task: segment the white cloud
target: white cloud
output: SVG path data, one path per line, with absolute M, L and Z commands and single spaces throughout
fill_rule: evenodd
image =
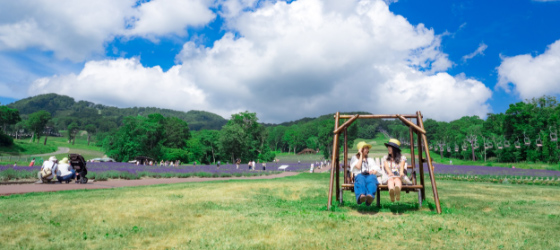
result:
M 22 50 L 35 47 L 43 51 L 52 51 L 59 58 L 67 58 L 77 62 L 85 60 L 89 58 L 104 55 L 104 44 L 119 36 L 138 36 L 154 38 L 155 36 L 175 34 L 180 35 L 185 35 L 184 29 L 188 26 L 205 24 L 214 18 L 214 14 L 208 8 L 213 3 L 209 0 L 192 0 L 188 1 L 166 0 L 156 0 L 144 3 L 136 7 L 136 0 L 124 0 L 120 1 L 108 0 L 85 1 L 63 0 L 58 1 L 40 0 L 20 0 L 16 1 L 0 1 L 0 50 Z
M 469 54 L 462 57 L 463 62 L 467 62 L 466 61 L 473 58 L 478 55 L 484 55 L 484 51 L 486 50 L 488 46 L 486 44 L 482 43 L 481 43 L 477 49 L 473 52 Z
M 96 101 L 122 106 L 155 106 L 182 110 L 203 109 L 228 117 L 232 113 L 244 110 L 256 111 L 263 122 L 279 122 L 339 111 L 368 111 L 376 113 L 410 113 L 420 109 L 427 117 L 448 120 L 475 114 L 483 116 L 490 110 L 486 103 L 492 92 L 480 82 L 461 75 L 455 77 L 443 72 L 452 65 L 440 48 L 440 37 L 422 24 L 413 27 L 404 17 L 392 14 L 384 1 L 299 0 L 289 4 L 284 2 L 267 3 L 255 10 L 245 11 L 225 20 L 230 31 L 210 47 L 201 47 L 192 42 L 186 43 L 176 60 L 181 64 L 164 73 L 153 68 L 145 68 L 137 63 L 127 62 L 128 67 L 116 66 L 123 64 L 123 60 L 88 63 L 80 74 L 45 78 L 35 82 L 29 94 L 49 92 L 72 94 L 75 98 Z M 166 98 L 178 96 L 173 92 L 186 85 L 190 93 L 181 98 Z M 74 86 L 84 86 L 82 91 L 74 91 Z M 158 84 L 165 80 L 166 84 Z
M 513 90 L 523 99 L 527 99 L 544 95 L 555 95 L 560 94 L 560 39 L 548 46 L 547 50 L 542 54 L 534 57 L 528 54 L 504 58 L 498 68 L 499 80 L 496 86 L 498 88 L 502 88 L 508 92 Z
M 137 59 L 125 59 L 94 61 L 88 62 L 79 74 L 72 74 L 42 78 L 35 81 L 28 91 L 33 94 L 54 93 L 68 95 L 74 98 L 123 107 L 133 104 L 140 106 L 150 106 L 167 107 L 179 109 L 184 106 L 205 108 L 205 95 L 186 77 L 181 74 L 181 66 L 175 66 L 164 73 L 159 66 L 148 68 L 142 66 Z
M 159 0 L 145 3 L 138 7 L 134 20 L 130 22 L 132 27 L 125 34 L 153 38 L 159 36 L 165 36 L 171 34 L 176 34 L 182 36 L 186 35 L 185 26 L 198 26 L 203 25 L 213 20 L 216 15 L 208 8 L 213 2 L 209 0 Z

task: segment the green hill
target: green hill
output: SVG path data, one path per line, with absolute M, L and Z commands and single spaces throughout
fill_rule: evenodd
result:
M 72 97 L 51 93 L 26 98 L 7 105 L 20 111 L 20 115 L 25 116 L 40 110 L 45 110 L 51 113 L 53 117 L 54 126 L 59 130 L 64 130 L 72 122 L 77 122 L 81 125 L 86 124 L 97 124 L 101 131 L 106 131 L 111 128 L 121 125 L 123 118 L 127 116 L 135 116 L 139 115 L 146 116 L 154 113 L 158 113 L 166 117 L 176 117 L 187 122 L 191 130 L 212 129 L 219 130 L 228 121 L 217 114 L 208 112 L 191 110 L 187 112 L 164 109 L 153 107 L 142 107 L 120 108 L 98 104 L 86 101 L 80 101 L 76 102 Z

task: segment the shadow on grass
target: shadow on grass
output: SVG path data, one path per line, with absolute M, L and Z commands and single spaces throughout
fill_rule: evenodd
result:
M 366 206 L 365 203 L 361 204 L 357 204 L 354 200 L 349 201 L 351 202 L 346 201 L 343 205 L 338 206 L 343 206 L 354 210 L 361 214 L 366 215 L 375 215 L 380 212 L 389 212 L 395 215 L 402 215 L 408 212 L 416 212 L 422 210 L 418 203 L 404 202 L 388 202 L 382 203 L 378 207 L 375 202 L 370 206 Z M 423 201 L 423 207 L 427 207 L 430 211 L 435 212 L 435 206 L 432 202 Z

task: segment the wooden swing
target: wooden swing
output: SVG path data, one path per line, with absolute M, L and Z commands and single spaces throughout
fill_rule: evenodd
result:
M 335 121 L 332 160 L 332 164 L 329 187 L 327 210 L 330 210 L 333 202 L 333 191 L 336 195 L 336 199 L 343 205 L 343 190 L 351 190 L 354 186 L 352 178 L 349 176 L 348 155 L 348 151 L 347 128 L 357 119 L 400 119 L 405 125 L 409 127 L 410 146 L 411 154 L 410 160 L 411 164 L 407 167 L 412 170 L 412 185 L 403 184 L 401 190 L 407 193 L 411 191 L 418 193 L 418 199 L 420 206 L 425 198 L 424 167 L 423 163 L 428 163 L 428 171 L 430 178 L 437 213 L 441 215 L 441 208 L 433 169 L 434 169 L 430 155 L 429 145 L 427 139 L 422 118 L 421 112 L 417 111 L 415 115 L 353 115 L 341 115 L 338 111 L 334 117 Z M 340 168 L 339 161 L 340 161 L 339 138 L 342 132 L 344 135 L 344 148 L 343 163 L 344 183 L 340 185 Z M 417 183 L 416 173 L 414 169 L 415 163 L 415 148 L 418 148 L 419 174 L 420 184 Z M 387 185 L 378 185 L 376 194 L 377 200 L 377 206 L 380 206 L 380 191 L 388 191 Z M 349 119 L 340 126 L 340 119 Z M 417 136 L 417 144 L 413 143 L 414 139 L 414 132 Z M 407 119 L 417 119 L 415 124 Z M 425 157 L 422 155 L 425 150 Z

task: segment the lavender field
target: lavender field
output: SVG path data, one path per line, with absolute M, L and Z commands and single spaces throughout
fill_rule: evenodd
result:
M 478 166 L 445 165 L 439 164 L 434 164 L 434 174 L 457 175 L 476 175 L 505 176 L 521 176 L 544 177 L 560 177 L 560 171 L 548 170 L 519 169 L 515 168 L 494 167 Z M 428 169 L 426 164 L 423 169 Z
M 86 163 L 89 172 L 88 176 L 97 180 L 104 180 L 112 178 L 131 179 L 136 179 L 144 177 L 162 178 L 199 176 L 202 177 L 221 177 L 265 175 L 278 173 L 280 171 L 303 172 L 309 171 L 310 163 L 285 162 L 276 164 L 274 163 L 267 163 L 266 170 L 262 170 L 262 166 L 259 163 L 256 170 L 249 170 L 247 164 L 241 164 L 238 169 L 233 164 L 221 165 L 219 168 L 215 165 L 182 165 L 177 167 L 161 166 L 136 165 L 127 163 L 107 162 Z M 517 169 L 498 167 L 474 166 L 446 165 L 434 164 L 434 171 L 437 176 L 503 176 L 534 177 L 560 177 L 560 171 L 544 170 Z M 40 167 L 12 166 L 0 166 L 0 181 L 36 178 L 36 174 L 40 169 Z M 285 170 L 277 169 L 283 165 L 289 165 Z M 429 171 L 426 164 L 424 170 Z
M 176 167 L 162 166 L 137 165 L 128 163 L 108 162 L 87 162 L 88 177 L 98 180 L 105 180 L 109 178 L 136 179 L 143 177 L 168 178 L 175 177 L 182 177 L 184 178 L 193 176 L 206 177 L 216 177 L 249 176 L 275 174 L 281 171 L 296 172 L 309 171 L 309 164 L 300 163 L 281 163 L 277 164 L 273 163 L 267 163 L 266 170 L 263 170 L 261 165 L 257 164 L 256 170 L 249 170 L 247 164 L 241 164 L 238 169 L 233 164 L 220 165 L 219 169 L 216 165 L 199 165 L 195 166 L 189 165 L 184 165 Z M 0 166 L 0 181 L 4 181 L 16 179 L 23 179 L 36 178 L 36 174 L 40 170 L 40 166 L 31 167 L 21 166 Z M 285 170 L 277 169 L 283 165 L 289 165 Z

